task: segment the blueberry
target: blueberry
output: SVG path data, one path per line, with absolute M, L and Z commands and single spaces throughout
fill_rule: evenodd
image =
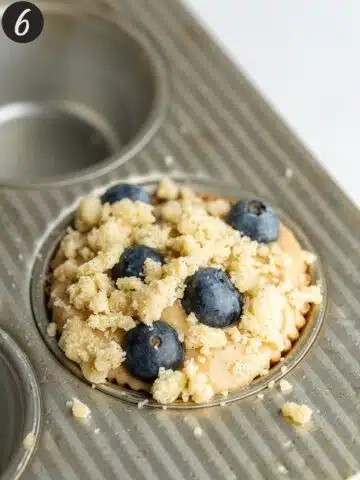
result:
M 141 323 L 127 333 L 125 337 L 124 346 L 126 353 L 125 366 L 135 377 L 146 382 L 150 382 L 156 379 L 161 367 L 174 370 L 178 368 L 182 365 L 184 358 L 184 353 L 183 346 L 179 340 L 177 331 L 172 327 L 166 323 L 161 321 L 156 321 L 150 326 Z
M 228 218 L 228 223 L 235 229 L 239 231 L 243 234 L 260 243 L 269 243 L 277 240 L 279 233 L 280 220 L 275 211 L 268 205 L 258 200 L 241 200 L 231 208 Z
M 118 278 L 129 277 L 139 277 L 143 276 L 143 270 L 144 264 L 147 259 L 151 259 L 156 262 L 163 264 L 164 263 L 164 259 L 163 255 L 153 248 L 141 245 L 137 245 L 127 248 L 122 254 L 118 263 L 112 268 L 111 275 L 115 282 Z
M 242 312 L 242 307 L 243 301 L 240 293 L 231 282 L 226 273 L 219 269 L 213 268 L 203 268 L 198 270 L 195 274 L 185 280 L 186 285 L 184 295 L 182 301 L 182 306 L 187 314 L 194 313 L 198 320 L 200 322 L 211 327 L 221 328 L 230 326 L 239 320 Z
M 147 193 L 143 188 L 136 185 L 126 184 L 118 184 L 108 189 L 103 195 L 101 199 L 102 199 L 102 203 L 108 203 L 112 204 L 121 200 L 125 198 L 135 201 L 139 201 L 150 204 L 151 202 L 149 197 Z

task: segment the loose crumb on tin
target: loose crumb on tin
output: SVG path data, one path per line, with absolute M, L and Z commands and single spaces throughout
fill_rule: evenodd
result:
M 360 480 L 360 471 L 351 476 L 346 479 L 347 480 Z
M 139 402 L 138 403 L 137 405 L 138 409 L 141 409 L 149 403 L 149 400 L 147 399 L 145 399 Z
M 273 380 L 271 381 L 270 381 L 268 385 L 268 389 L 273 389 L 275 386 L 275 381 Z
M 172 166 L 174 164 L 174 160 L 173 156 L 169 155 L 166 155 L 164 159 L 164 161 L 167 167 L 168 166 Z
M 284 364 L 281 368 L 281 372 L 284 374 L 288 371 L 288 367 L 285 365 Z
M 288 473 L 288 469 L 284 466 L 285 465 L 279 464 L 277 468 L 278 472 L 282 475 L 286 475 Z
M 286 168 L 285 172 L 285 176 L 287 179 L 291 179 L 293 177 L 294 173 L 292 169 L 290 168 Z
M 35 436 L 33 432 L 29 432 L 24 438 L 23 441 L 23 445 L 26 450 L 30 450 L 34 447 L 35 443 Z
M 193 431 L 194 436 L 197 437 L 201 437 L 203 433 L 203 431 L 201 427 L 200 426 L 196 426 Z
M 282 415 L 288 418 L 297 424 L 304 425 L 310 421 L 313 412 L 308 406 L 303 404 L 301 405 L 294 402 L 288 402 L 283 405 L 281 411 Z
M 90 408 L 85 404 L 78 399 L 77 398 L 73 398 L 71 402 L 67 402 L 67 405 L 71 404 L 72 414 L 74 418 L 81 419 L 86 419 L 90 416 L 91 412 Z
M 281 392 L 283 393 L 287 393 L 291 391 L 292 391 L 293 387 L 291 383 L 284 379 L 281 379 L 279 383 L 279 387 Z
M 264 399 L 264 394 L 263 393 L 259 393 L 258 395 L 257 393 L 257 398 L 261 400 Z
M 54 322 L 52 322 L 48 324 L 47 329 L 47 333 L 49 337 L 56 337 L 57 333 L 57 324 Z

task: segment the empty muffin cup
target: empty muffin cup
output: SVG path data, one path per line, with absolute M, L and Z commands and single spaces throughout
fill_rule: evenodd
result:
M 326 279 L 320 259 L 317 257 L 311 272 L 314 284 L 320 283 L 323 296 L 323 301 L 321 305 L 313 305 L 306 317 L 306 325 L 301 329 L 299 338 L 293 343 L 291 348 L 283 358 L 283 362 L 278 363 L 272 367 L 267 375 L 258 377 L 247 386 L 230 392 L 225 403 L 229 403 L 258 393 L 268 386 L 272 381 L 277 381 L 294 368 L 305 357 L 317 338 L 324 321 L 326 311 L 327 299 Z M 48 326 L 51 321 L 51 313 L 47 308 L 48 301 L 44 279 L 48 277 L 51 261 L 67 228 L 73 219 L 73 213 L 59 222 L 46 238 L 41 246 L 36 258 L 32 274 L 31 291 L 31 300 L 35 321 L 45 342 L 52 352 L 64 366 L 81 379 L 86 381 L 79 366 L 67 358 L 58 345 L 56 338 L 49 336 L 48 331 Z M 175 179 L 180 184 L 186 184 L 200 195 L 207 195 L 232 199 L 252 198 L 255 196 L 245 192 L 236 185 L 221 184 L 205 179 L 200 181 L 189 177 Z M 145 393 L 108 382 L 108 383 L 95 385 L 99 390 L 132 403 L 138 403 L 146 400 L 148 406 L 163 407 Z M 313 245 L 297 224 L 276 208 L 283 223 L 292 231 L 303 248 L 312 252 L 317 253 Z M 208 407 L 223 404 L 225 399 L 220 395 L 216 395 L 209 403 L 175 402 L 166 406 L 171 409 Z M 143 180 L 140 184 L 150 192 L 155 190 L 157 182 Z
M 0 329 L 0 382 L 1 386 L 0 405 L 0 476 L 2 480 L 19 478 L 33 454 L 36 448 L 41 425 L 41 404 L 39 387 L 34 373 L 29 361 L 26 356 L 15 342 L 4 330 Z
M 8 186 L 33 186 L 66 184 L 106 172 L 128 160 L 146 144 L 160 126 L 165 113 L 168 95 L 167 70 L 162 55 L 153 40 L 130 21 L 120 18 L 114 13 L 107 17 L 95 10 L 58 3 L 38 4 L 44 16 L 44 29 L 36 40 L 27 44 L 18 44 L 7 38 L 1 29 L 0 36 L 0 84 L 0 150 L 2 154 L 0 184 Z

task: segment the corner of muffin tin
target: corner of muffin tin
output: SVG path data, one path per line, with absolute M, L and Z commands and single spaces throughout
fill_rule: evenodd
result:
M 200 404 L 178 401 L 166 406 L 167 409 L 196 409 L 217 406 L 234 402 L 257 394 L 268 387 L 270 382 L 276 382 L 289 373 L 303 360 L 314 344 L 319 335 L 325 320 L 328 307 L 328 297 L 326 277 L 324 267 L 319 253 L 301 227 L 280 208 L 270 200 L 269 202 L 275 208 L 284 224 L 292 230 L 302 247 L 316 254 L 316 260 L 312 268 L 313 282 L 320 284 L 324 300 L 320 306 L 313 306 L 307 316 L 307 322 L 301 330 L 299 338 L 295 341 L 290 351 L 285 354 L 282 361 L 273 366 L 266 376 L 255 379 L 249 386 L 230 392 L 228 396 L 216 395 L 212 401 Z M 54 227 L 47 232 L 35 256 L 31 277 L 30 298 L 34 319 L 44 342 L 58 361 L 77 377 L 87 384 L 92 385 L 83 375 L 79 366 L 67 358 L 59 347 L 56 338 L 50 337 L 47 332 L 47 327 L 50 321 L 49 314 L 46 304 L 46 298 L 44 283 L 48 275 L 50 263 L 67 227 L 71 224 L 74 214 L 74 208 L 57 222 Z M 239 185 L 233 184 L 216 182 L 209 177 L 195 177 L 179 174 L 174 174 L 173 179 L 179 183 L 193 188 L 197 193 L 206 194 L 213 194 L 234 199 L 260 197 L 250 192 L 241 191 L 239 196 Z M 163 408 L 163 406 L 152 399 L 148 394 L 136 391 L 108 382 L 104 384 L 95 385 L 96 389 L 121 400 L 134 404 L 147 400 L 145 407 Z M 140 185 L 150 192 L 154 191 L 155 187 L 162 175 L 157 173 L 144 177 L 134 177 L 125 181 Z M 266 197 L 260 196 L 262 200 L 267 201 Z M 96 189 L 97 195 L 100 189 Z

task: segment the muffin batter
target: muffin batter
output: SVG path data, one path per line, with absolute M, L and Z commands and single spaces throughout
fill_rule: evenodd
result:
M 59 345 L 69 359 L 79 364 L 84 376 L 94 384 L 112 381 L 136 390 L 147 390 L 160 403 L 170 403 L 178 399 L 199 403 L 208 402 L 218 393 L 225 395 L 230 391 L 249 384 L 255 378 L 267 374 L 271 365 L 279 360 L 297 338 L 312 304 L 320 304 L 322 300 L 320 285 L 311 285 L 310 265 L 315 261 L 314 255 L 302 249 L 292 232 L 279 222 L 277 215 L 270 207 L 258 201 L 232 203 L 225 199 L 198 196 L 187 187 L 179 187 L 170 180 L 164 179 L 160 183 L 152 200 L 139 186 L 117 185 L 100 197 L 85 197 L 77 208 L 74 226 L 69 228 L 60 245 L 52 264 L 49 302 L 59 338 Z

